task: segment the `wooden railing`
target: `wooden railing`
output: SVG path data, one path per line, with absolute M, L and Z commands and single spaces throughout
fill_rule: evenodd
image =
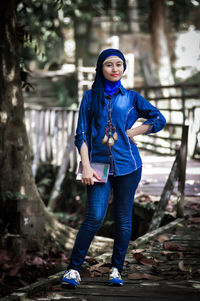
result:
M 78 115 L 78 110 L 66 108 L 55 107 L 25 106 L 25 115 L 27 130 L 32 151 L 33 163 L 33 173 L 36 175 L 38 165 L 40 161 L 48 161 L 57 166 L 61 166 L 63 161 L 67 158 L 66 164 L 69 170 L 74 171 L 77 165 L 77 152 L 74 146 L 74 138 Z M 194 99 L 199 100 L 199 96 L 195 94 L 186 95 L 183 89 L 187 89 L 180 85 L 181 94 L 173 97 L 155 96 L 153 97 L 150 91 L 145 88 L 141 93 L 161 110 L 167 119 L 167 124 L 165 129 L 157 134 L 145 135 L 137 137 L 138 147 L 141 149 L 149 150 L 155 153 L 166 155 L 175 155 L 181 143 L 182 128 L 186 120 L 189 124 L 189 135 L 188 152 L 190 156 L 195 154 L 198 136 L 200 132 L 200 110 L 197 106 L 189 108 L 186 104 L 187 99 Z M 171 103 L 175 100 L 178 101 L 179 108 L 173 108 Z M 170 101 L 171 108 L 166 107 L 166 101 Z M 161 89 L 161 87 L 151 87 L 152 90 Z M 176 92 L 178 86 L 173 86 L 173 88 L 176 87 Z M 194 85 L 191 87 L 200 87 Z
M 74 147 L 74 143 L 73 139 L 75 132 L 77 122 L 78 114 L 78 110 L 67 109 L 65 108 L 52 107 L 46 108 L 38 106 L 32 106 L 28 105 L 30 106 L 25 107 L 25 113 L 26 125 L 30 144 L 32 152 L 33 163 L 32 167 L 34 176 L 36 175 L 38 164 L 39 166 L 40 161 L 47 161 L 51 162 L 54 166 L 61 166 L 63 160 L 65 160 L 65 150 L 68 149 L 68 159 L 66 163 L 68 168 L 72 171 L 76 169 L 77 159 L 77 153 Z
M 191 157 L 195 156 L 199 148 L 198 137 L 200 130 L 200 95 L 199 97 L 200 85 L 195 84 L 191 85 L 184 85 L 162 86 L 145 87 L 135 88 L 133 89 L 137 91 L 143 95 L 143 96 L 160 110 L 166 118 L 167 122 L 165 129 L 157 134 L 152 134 L 147 136 L 137 137 L 138 145 L 141 149 L 149 150 L 159 154 L 168 155 L 175 155 L 181 143 L 182 128 L 185 124 L 189 125 L 188 139 L 188 155 Z

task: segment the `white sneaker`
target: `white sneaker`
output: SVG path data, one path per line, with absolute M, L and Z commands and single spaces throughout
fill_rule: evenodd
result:
M 113 267 L 110 270 L 108 280 L 108 285 L 113 286 L 111 285 L 116 286 L 123 286 L 123 281 L 119 272 L 117 268 Z
M 71 269 L 67 271 L 66 272 L 63 276 L 62 281 L 61 279 L 61 284 L 67 287 L 67 286 L 72 288 L 76 288 L 80 282 L 81 280 L 81 279 L 80 275 L 78 271 L 73 269 Z

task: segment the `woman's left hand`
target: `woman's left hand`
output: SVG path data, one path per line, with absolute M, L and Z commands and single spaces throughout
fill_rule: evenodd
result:
M 126 131 L 126 134 L 131 140 L 136 146 L 137 144 L 134 138 L 134 130 L 132 129 L 130 129 Z

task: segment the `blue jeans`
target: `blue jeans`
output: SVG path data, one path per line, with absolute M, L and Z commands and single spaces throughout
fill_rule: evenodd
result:
M 102 224 L 107 210 L 111 188 L 113 188 L 114 199 L 113 197 L 115 228 L 115 237 L 111 266 L 118 268 L 121 273 L 125 257 L 130 239 L 132 227 L 132 210 L 135 192 L 141 178 L 142 166 L 140 168 L 128 175 L 114 177 L 109 175 L 107 183 L 96 183 L 91 186 L 87 186 L 88 200 L 87 204 L 86 217 L 80 228 L 76 238 L 68 269 L 74 269 L 80 272 L 81 271 L 81 267 L 94 236 Z

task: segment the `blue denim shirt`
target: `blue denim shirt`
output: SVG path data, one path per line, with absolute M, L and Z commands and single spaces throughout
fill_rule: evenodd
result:
M 137 120 L 139 118 L 144 118 L 147 120 L 142 124 L 150 124 L 151 126 L 146 134 L 155 133 L 161 130 L 166 125 L 166 120 L 159 110 L 151 104 L 138 93 L 134 91 L 126 89 L 121 85 L 117 92 L 111 97 L 105 94 L 105 103 L 100 120 L 100 125 L 97 129 L 89 117 L 90 111 L 90 106 L 92 99 L 91 94 L 91 90 L 88 90 L 84 95 L 81 103 L 78 122 L 75 139 L 75 144 L 78 149 L 79 153 L 83 142 L 86 142 L 89 152 L 90 162 L 110 163 L 110 170 L 109 174 L 113 174 L 115 176 L 119 176 L 128 174 L 136 170 L 143 164 L 137 147 L 126 134 L 126 130 L 130 129 Z M 105 134 L 105 126 L 107 122 L 107 105 L 109 101 L 112 109 L 112 123 L 116 129 L 118 135 L 118 139 L 110 149 L 106 144 L 102 144 L 102 140 Z

